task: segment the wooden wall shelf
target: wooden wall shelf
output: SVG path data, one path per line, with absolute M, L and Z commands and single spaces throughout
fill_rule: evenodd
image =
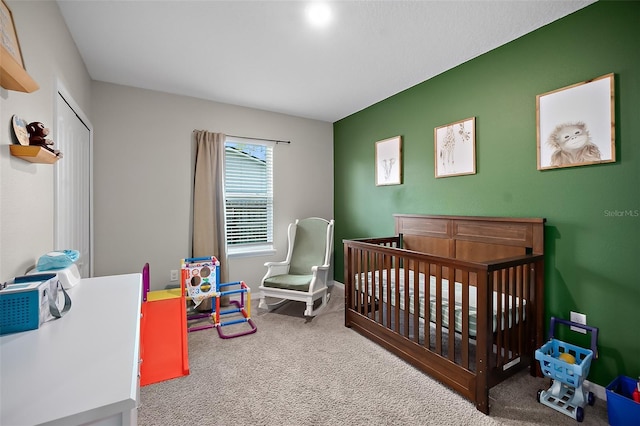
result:
M 39 88 L 39 86 L 29 75 L 24 69 L 4 47 L 0 46 L 0 84 L 4 89 L 29 93 L 33 92 Z
M 60 158 L 50 151 L 42 147 L 38 146 L 10 145 L 10 151 L 11 155 L 33 163 L 53 164 Z

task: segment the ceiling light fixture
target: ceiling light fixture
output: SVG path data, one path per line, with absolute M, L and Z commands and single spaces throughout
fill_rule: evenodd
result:
M 324 27 L 328 25 L 331 20 L 331 11 L 328 4 L 325 2 L 315 2 L 306 7 L 306 14 L 309 21 L 313 26 L 318 27 Z

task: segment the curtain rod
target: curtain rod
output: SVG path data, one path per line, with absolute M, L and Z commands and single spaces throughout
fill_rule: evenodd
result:
M 273 139 L 269 139 L 253 137 L 240 136 L 234 135 L 230 135 L 226 134 L 226 136 L 238 138 L 247 139 L 251 139 L 269 142 L 273 142 L 277 144 L 282 143 L 291 144 L 291 141 L 277 140 Z M 193 132 L 199 131 L 194 129 Z
M 278 140 L 261 138 L 251 137 L 242 136 L 232 135 L 226 135 L 226 136 L 238 138 L 249 139 L 259 140 L 262 141 L 273 142 L 277 144 L 280 143 L 284 143 L 289 144 L 292 142 L 290 141 Z

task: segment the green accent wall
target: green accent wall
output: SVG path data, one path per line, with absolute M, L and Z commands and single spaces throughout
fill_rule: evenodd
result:
M 335 279 L 344 282 L 343 239 L 394 235 L 393 213 L 409 213 L 491 216 L 546 217 L 545 235 L 546 323 L 551 315 L 568 319 L 571 310 L 587 314 L 588 324 L 599 328 L 599 358 L 592 363 L 589 380 L 604 386 L 618 375 L 640 376 L 640 44 L 640 2 L 605 2 L 594 4 L 343 119 L 334 124 L 335 186 Z M 615 73 L 615 110 L 616 162 L 612 163 L 538 171 L 536 155 L 536 95 L 611 73 Z M 434 127 L 476 116 L 476 175 L 434 178 Z M 403 137 L 403 184 L 376 187 L 374 181 L 374 142 L 398 135 Z M 587 340 L 576 343 L 589 347 Z

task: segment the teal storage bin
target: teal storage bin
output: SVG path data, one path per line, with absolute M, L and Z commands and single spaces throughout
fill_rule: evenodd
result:
M 36 329 L 40 326 L 39 318 L 40 302 L 38 287 L 19 292 L 0 292 L 0 335 Z
M 607 401 L 608 421 L 611 426 L 640 426 L 640 403 L 635 402 L 632 398 L 632 394 L 637 384 L 637 380 L 624 376 L 619 376 L 606 387 Z
M 5 287 L 0 290 L 0 335 L 37 329 L 43 323 L 49 319 L 49 296 L 52 285 L 55 289 L 57 275 L 54 272 L 17 277 Z

